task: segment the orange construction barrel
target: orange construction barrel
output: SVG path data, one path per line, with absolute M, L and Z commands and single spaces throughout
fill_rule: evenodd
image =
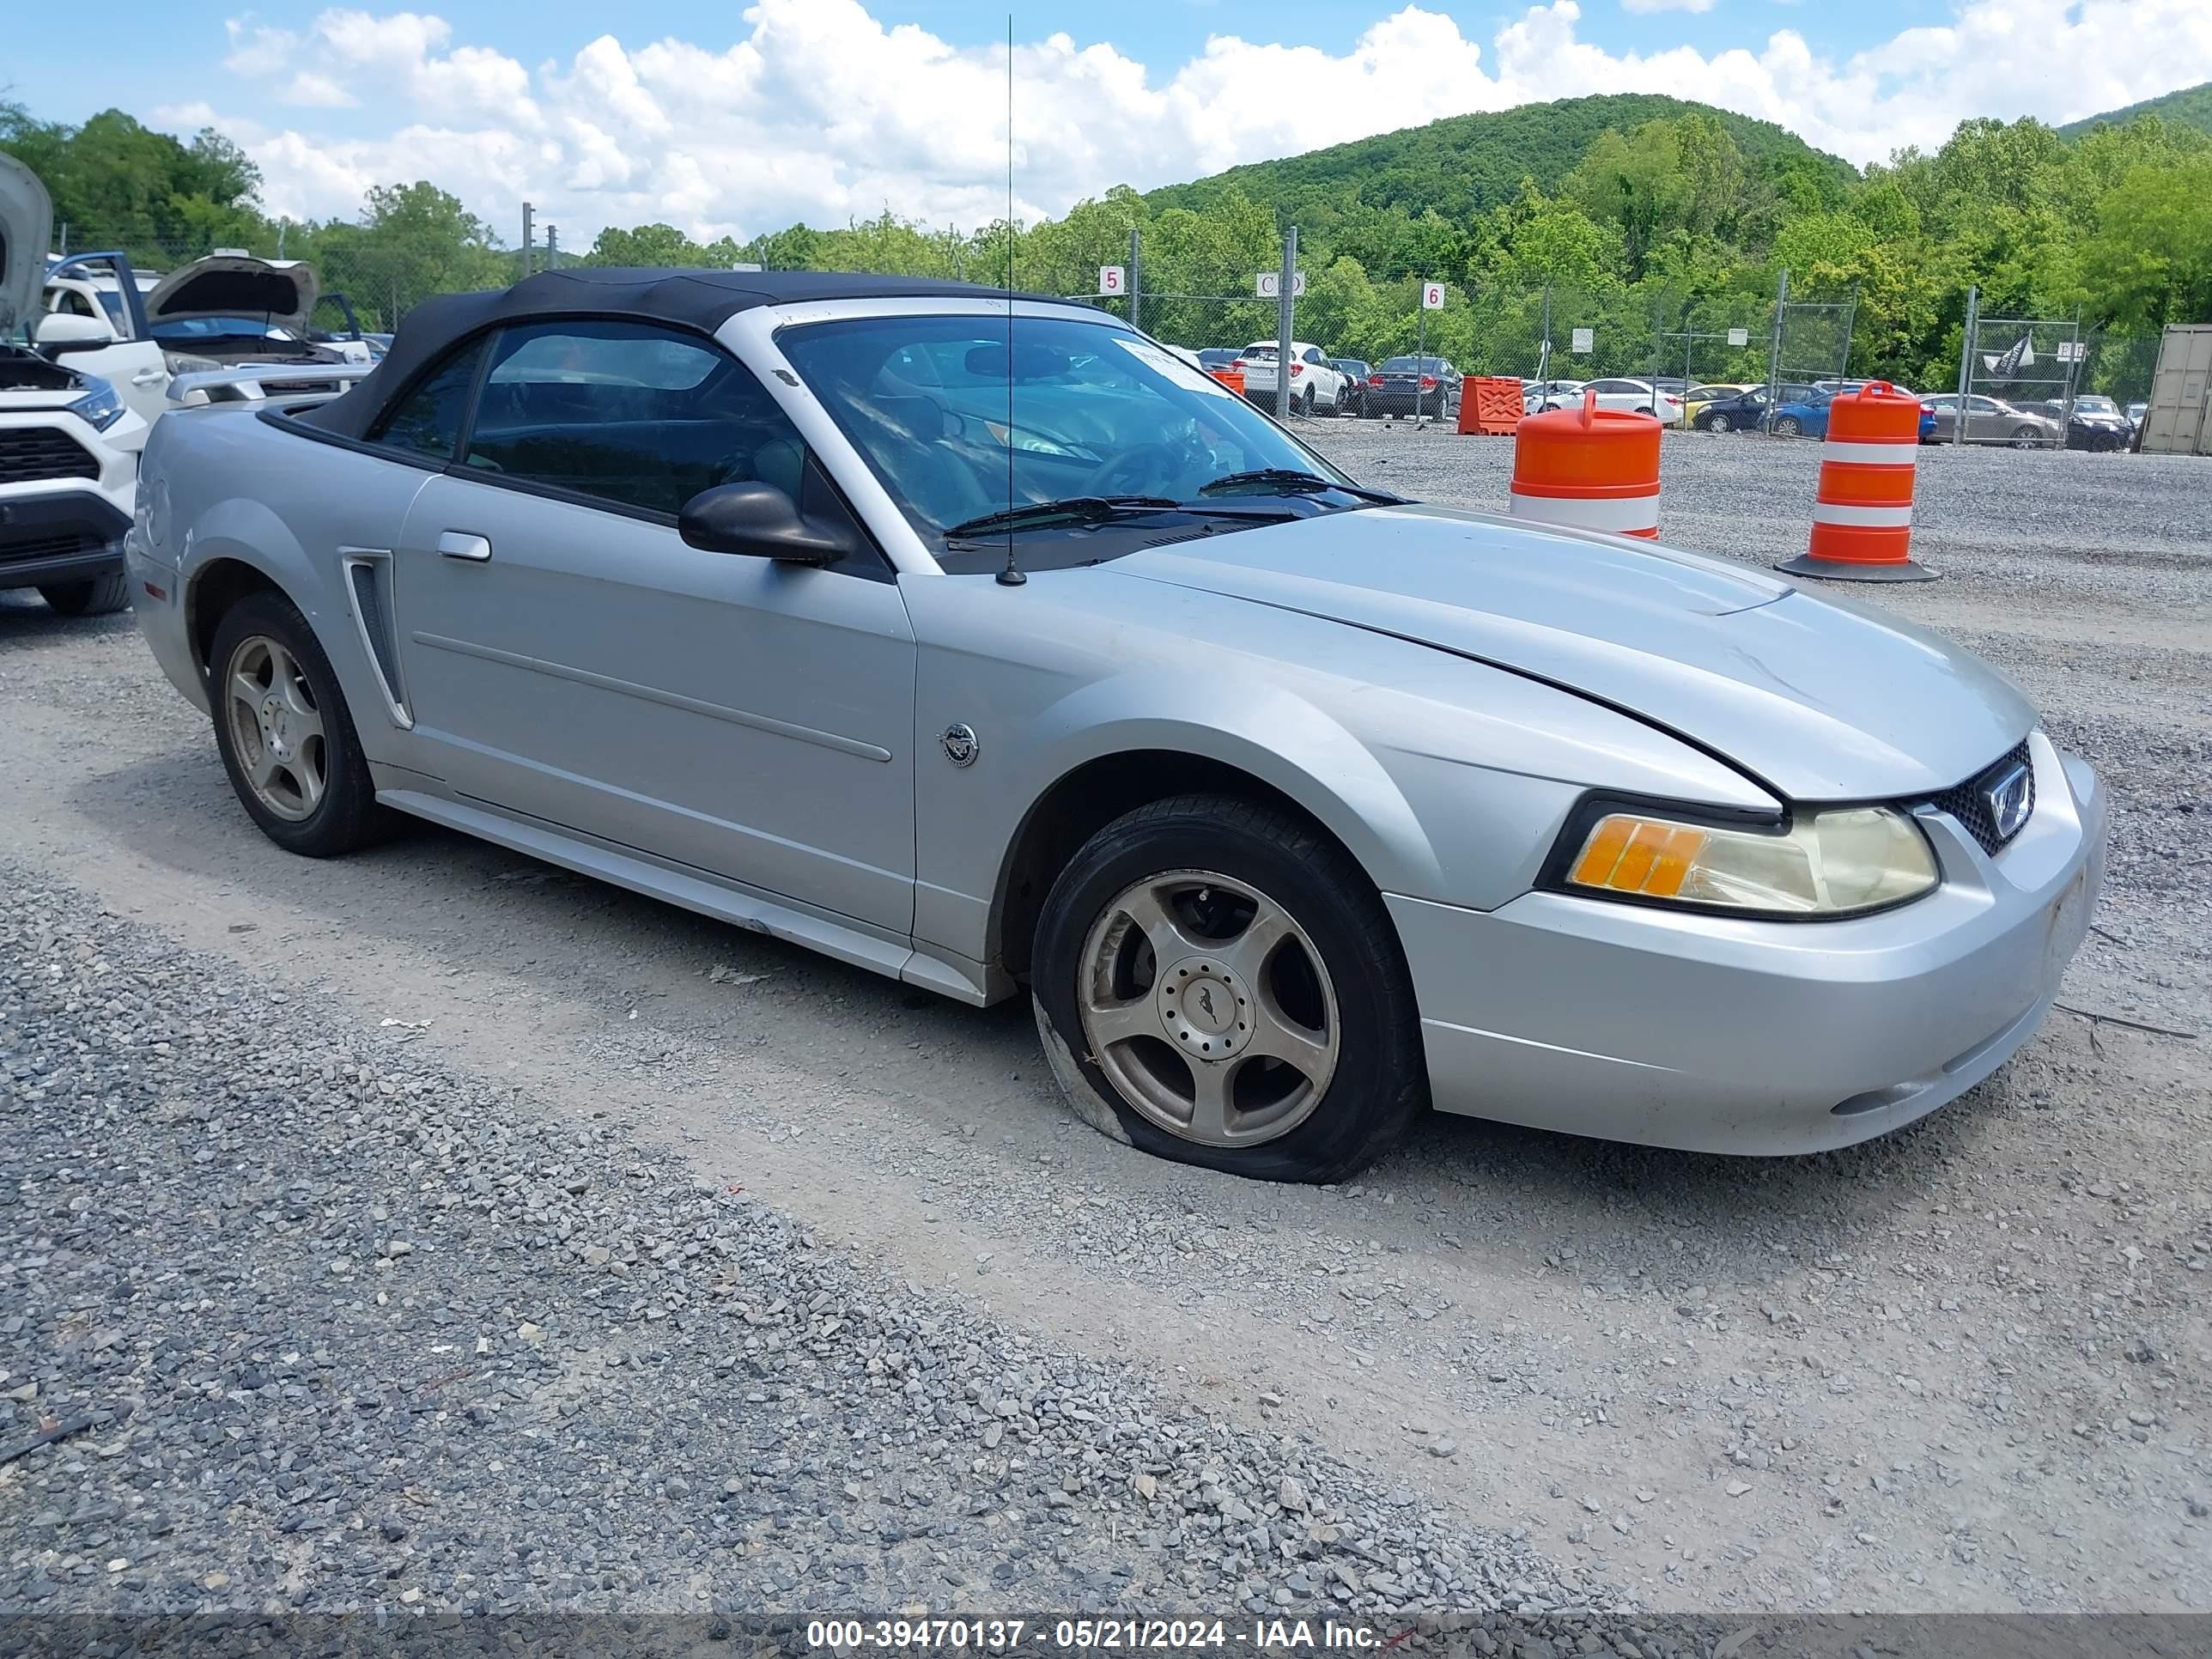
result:
M 1595 391 L 1587 391 L 1581 409 L 1553 410 L 1524 417 L 1519 422 L 1510 499 L 1513 515 L 1552 524 L 1656 539 L 1659 518 L 1661 423 L 1653 415 L 1598 409 Z
M 1925 580 L 1936 574 L 1910 558 L 1911 523 L 1922 407 L 1917 398 L 1884 382 L 1874 382 L 1831 400 L 1808 552 L 1776 566 L 1785 573 L 1817 578 L 1882 581 Z

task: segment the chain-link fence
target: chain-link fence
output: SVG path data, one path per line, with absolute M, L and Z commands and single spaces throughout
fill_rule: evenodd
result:
M 1388 359 L 1419 355 L 1437 359 L 1453 373 L 1573 383 L 1626 377 L 1680 391 L 1708 386 L 1761 388 L 1772 404 L 1798 399 L 1850 378 L 1856 313 L 1855 295 L 1790 293 L 1765 297 L 1608 287 L 1438 281 L 1412 269 L 1367 273 L 1350 261 L 1312 262 L 1289 301 L 1291 338 L 1373 374 Z M 413 305 L 434 294 L 506 285 L 532 269 L 574 261 L 538 229 L 527 252 L 446 237 L 336 225 L 266 228 L 235 247 L 264 258 L 306 258 L 316 266 L 323 297 L 310 321 L 315 333 L 388 332 Z M 2106 337 L 2073 320 L 1981 318 L 1968 306 L 1972 348 L 1960 349 L 1964 374 L 1919 391 L 1942 402 L 1945 420 L 1960 392 L 2039 414 L 2056 433 L 2086 429 L 2067 412 L 2126 410 L 2148 397 L 2159 346 L 2155 337 Z M 1152 291 L 1140 236 L 1124 276 L 1134 293 L 1071 295 L 1127 319 L 1165 342 L 1200 354 L 1226 354 L 1277 339 L 1283 321 L 1277 299 L 1259 293 L 1268 274 L 1255 273 L 1250 293 Z M 121 248 L 137 266 L 141 283 L 233 246 L 213 235 L 187 240 L 127 224 L 60 227 L 64 252 Z M 1364 398 L 1354 392 L 1348 412 L 1358 413 Z

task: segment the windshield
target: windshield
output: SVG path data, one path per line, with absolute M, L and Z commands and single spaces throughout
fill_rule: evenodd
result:
M 232 317 L 201 317 L 157 321 L 151 325 L 150 334 L 155 340 L 170 341 L 203 340 L 228 337 L 264 338 L 295 343 L 298 337 L 284 328 L 269 323 L 264 318 Z
M 2077 395 L 2075 400 L 2075 410 L 2100 414 L 2115 414 L 2118 412 L 2117 404 L 2111 398 L 2098 395 Z
M 1146 496 L 1171 504 L 1197 502 L 1206 487 L 1231 476 L 1269 470 L 1307 475 L 1327 489 L 1352 481 L 1210 376 L 1155 344 L 1116 325 L 1053 318 L 1018 317 L 1011 375 L 1003 315 L 877 317 L 793 326 L 778 334 L 777 343 L 933 550 L 945 547 L 948 530 L 1007 508 L 1079 497 Z M 1235 486 L 1240 495 L 1280 495 L 1263 481 Z M 1334 505 L 1357 503 L 1330 488 Z

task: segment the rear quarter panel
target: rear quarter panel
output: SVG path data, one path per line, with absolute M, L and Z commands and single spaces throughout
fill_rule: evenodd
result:
M 194 636 L 215 620 L 205 610 L 208 574 L 224 561 L 237 561 L 262 574 L 301 611 L 332 665 L 368 757 L 382 764 L 407 764 L 408 738 L 386 713 L 354 623 L 340 564 L 340 549 L 392 550 L 409 507 L 430 471 L 310 437 L 262 419 L 248 406 L 217 406 L 171 412 L 157 424 L 148 447 L 142 486 L 165 490 L 168 505 L 163 540 L 153 550 L 177 562 L 184 628 Z

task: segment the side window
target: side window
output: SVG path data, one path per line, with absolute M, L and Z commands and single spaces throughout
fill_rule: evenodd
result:
M 720 483 L 757 481 L 772 483 L 799 500 L 808 470 L 805 441 L 750 372 L 709 341 L 643 324 L 580 320 L 510 327 L 499 334 L 471 434 L 465 465 L 501 477 L 557 487 L 621 505 L 674 515 L 693 495 Z
M 480 339 L 459 348 L 417 381 L 369 434 L 369 441 L 442 465 L 454 459 L 469 392 L 475 380 L 484 344 Z
M 1318 348 L 1309 348 L 1304 356 L 1304 360 L 1310 364 L 1317 364 L 1323 361 L 1322 354 Z

